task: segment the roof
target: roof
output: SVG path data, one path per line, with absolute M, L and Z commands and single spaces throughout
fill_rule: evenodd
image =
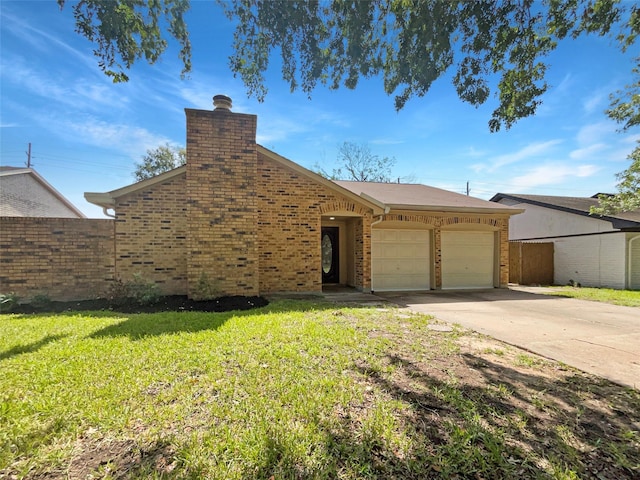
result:
M 544 207 L 590 217 L 596 219 L 611 221 L 614 228 L 622 229 L 640 227 L 640 209 L 629 212 L 625 212 L 613 215 L 592 215 L 590 212 L 590 207 L 599 205 L 599 199 L 592 197 L 577 197 L 536 195 L 516 194 L 498 193 L 489 201 L 498 202 L 502 199 L 508 199 L 520 202 Z
M 37 182 L 43 189 L 49 193 L 65 207 L 79 218 L 86 218 L 86 216 L 65 197 L 33 169 L 24 167 L 0 166 L 0 177 L 5 178 L 11 178 L 22 175 L 28 176 Z M 28 216 L 59 216 L 56 214 L 52 215 L 52 213 L 60 213 L 51 210 L 42 200 L 38 201 L 33 195 L 27 192 L 19 192 L 10 199 L 3 197 L 2 201 L 14 202 L 16 201 L 22 206 L 22 210 L 27 213 L 32 212 L 35 207 L 38 210 L 39 214 L 27 215 Z
M 352 192 L 293 162 L 260 145 L 257 145 L 257 152 L 282 165 L 285 167 L 305 176 L 316 182 L 321 184 L 347 197 L 357 201 L 372 209 L 375 214 L 384 212 L 384 206 L 375 200 L 362 197 Z M 88 192 L 84 194 L 87 201 L 107 209 L 114 207 L 117 199 L 130 193 L 134 193 L 157 184 L 165 182 L 177 176 L 186 174 L 187 166 L 182 166 L 125 187 L 108 192 L 100 193 L 94 193 Z
M 359 195 L 370 197 L 393 209 L 464 212 L 489 213 L 503 213 L 514 214 L 522 212 L 522 210 L 502 205 L 497 207 L 495 203 L 469 196 L 421 184 L 384 183 L 347 181 L 336 180 L 335 183 Z
M 513 215 L 522 212 L 523 210 L 420 184 L 409 184 L 339 181 L 331 181 L 260 145 L 257 145 L 257 152 L 287 168 L 307 177 L 313 181 L 369 207 L 376 215 L 385 213 L 392 209 L 470 213 L 497 213 Z M 167 181 L 175 177 L 186 173 L 186 165 L 119 189 L 103 193 L 85 193 L 85 198 L 90 202 L 106 208 L 113 208 L 118 198 Z
M 107 209 L 115 207 L 116 199 L 128 194 L 134 193 L 157 184 L 163 183 L 173 178 L 186 173 L 186 166 L 181 166 L 176 168 L 124 187 L 107 192 L 85 192 L 84 196 L 87 201 Z

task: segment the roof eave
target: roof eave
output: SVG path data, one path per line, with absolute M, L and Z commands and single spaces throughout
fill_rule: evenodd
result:
M 105 209 L 114 208 L 115 204 L 115 198 L 111 196 L 110 192 L 100 193 L 89 192 L 85 192 L 84 197 L 88 202 L 99 206 Z
M 107 208 L 114 208 L 117 199 L 130 193 L 134 193 L 157 184 L 165 182 L 186 172 L 186 166 L 182 166 L 138 182 L 131 185 L 107 192 L 102 193 L 88 192 L 84 194 L 85 199 L 91 203 Z
M 429 205 L 416 205 L 394 204 L 388 204 L 391 210 L 404 210 L 427 211 L 451 213 L 471 213 L 494 214 L 516 215 L 524 212 L 524 209 L 519 209 L 510 207 L 508 208 L 494 208 L 472 207 L 445 206 Z
M 528 204 L 565 212 L 599 220 L 611 222 L 613 228 L 622 229 L 640 227 L 640 222 L 636 222 L 632 220 L 628 220 L 617 217 L 605 215 L 592 214 L 586 211 L 564 206 L 556 205 L 546 202 L 519 197 L 515 195 L 511 195 L 498 193 L 490 200 L 497 203 L 502 199 L 508 199 Z

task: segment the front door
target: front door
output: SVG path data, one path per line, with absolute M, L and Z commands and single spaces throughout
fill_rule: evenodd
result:
M 321 232 L 321 253 L 322 283 L 339 283 L 339 227 L 322 227 Z

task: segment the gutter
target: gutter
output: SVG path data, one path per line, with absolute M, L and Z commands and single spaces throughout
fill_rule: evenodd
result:
M 526 210 L 525 209 L 511 208 L 494 208 L 472 207 L 441 206 L 421 205 L 412 205 L 392 204 L 388 206 L 394 210 L 428 211 L 431 212 L 458 213 L 474 213 L 497 214 L 503 214 L 514 215 L 522 213 Z

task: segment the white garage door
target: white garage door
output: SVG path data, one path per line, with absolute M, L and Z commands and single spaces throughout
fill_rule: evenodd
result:
M 426 230 L 407 230 L 373 229 L 372 234 L 372 290 L 376 291 L 403 290 L 426 290 L 430 288 L 430 247 L 429 242 L 430 232 Z
M 442 249 L 442 289 L 467 288 L 490 288 L 494 286 L 494 232 L 448 231 L 442 231 L 441 239 Z

